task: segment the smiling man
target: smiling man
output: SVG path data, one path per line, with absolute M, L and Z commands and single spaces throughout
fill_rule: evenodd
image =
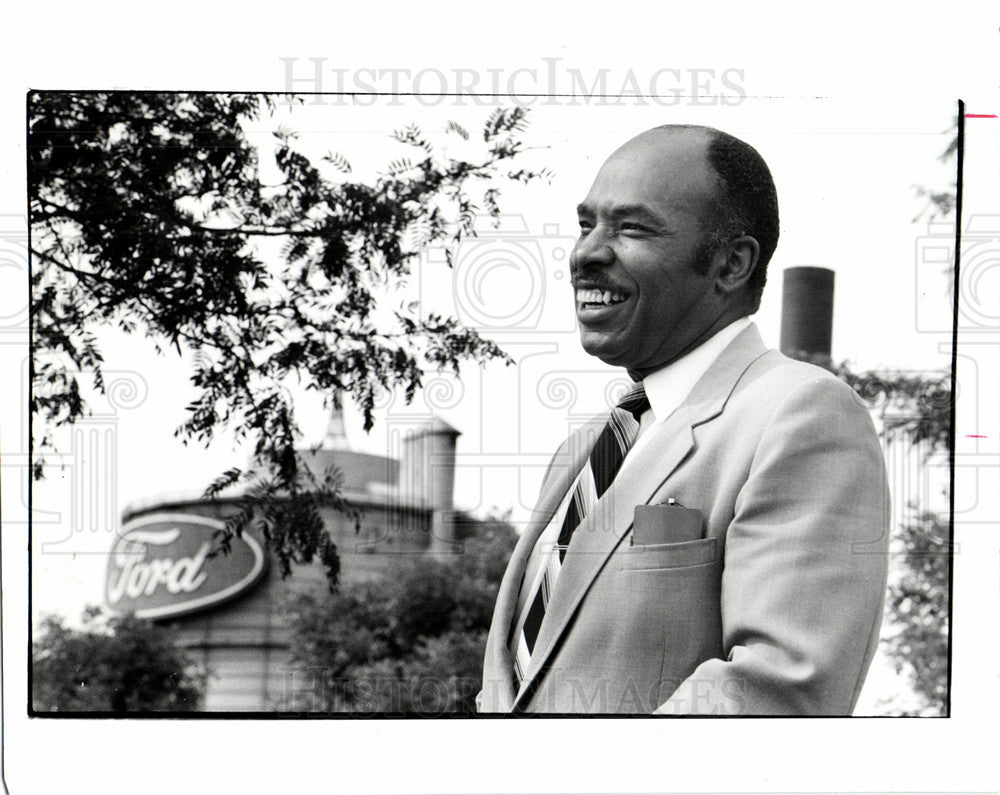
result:
M 883 457 L 869 414 L 853 391 L 829 373 L 767 349 L 748 316 L 756 312 L 778 236 L 777 196 L 768 167 L 753 147 L 720 131 L 702 127 L 668 126 L 644 132 L 610 156 L 578 209 L 581 233 L 570 260 L 581 341 L 587 352 L 628 372 L 634 384 L 613 410 L 567 438 L 550 463 L 533 516 L 514 551 L 500 588 L 486 651 L 481 712 L 832 715 L 851 714 L 876 646 L 885 587 L 888 505 Z

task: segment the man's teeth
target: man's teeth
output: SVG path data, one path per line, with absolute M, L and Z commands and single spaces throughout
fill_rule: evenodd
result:
M 577 290 L 576 297 L 578 302 L 586 304 L 595 303 L 601 303 L 608 305 L 622 302 L 626 300 L 626 296 L 617 292 L 603 291 L 590 289 L 588 290 Z

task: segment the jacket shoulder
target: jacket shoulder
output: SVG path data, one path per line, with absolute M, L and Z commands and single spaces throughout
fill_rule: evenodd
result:
M 869 408 L 853 388 L 834 374 L 821 367 L 789 358 L 776 350 L 770 350 L 750 365 L 732 393 L 730 407 L 741 406 L 745 410 L 762 418 L 780 415 L 787 411 L 806 412 L 821 417 L 835 415 L 845 419 L 852 418 L 866 428 L 874 428 Z
M 750 365 L 739 385 L 739 389 L 772 391 L 782 395 L 802 389 L 832 394 L 849 400 L 863 407 L 864 403 L 851 386 L 829 371 L 813 364 L 789 358 L 777 350 L 771 349 Z

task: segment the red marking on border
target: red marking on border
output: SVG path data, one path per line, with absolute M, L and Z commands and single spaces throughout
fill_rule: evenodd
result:
M 966 434 L 966 438 L 989 438 L 985 435 L 982 435 Z
M 998 118 L 997 114 L 976 114 L 966 113 L 964 118 Z

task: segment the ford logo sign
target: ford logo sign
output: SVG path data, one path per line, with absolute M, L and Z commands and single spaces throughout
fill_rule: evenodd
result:
M 208 608 L 233 598 L 251 588 L 263 575 L 266 565 L 266 555 L 260 542 L 247 530 L 239 537 L 233 537 L 229 553 L 208 556 L 215 544 L 215 533 L 226 528 L 222 521 L 192 514 L 158 513 L 137 518 L 125 524 L 110 553 L 105 584 L 105 602 L 114 613 L 132 613 L 138 618 L 157 619 L 183 615 Z

